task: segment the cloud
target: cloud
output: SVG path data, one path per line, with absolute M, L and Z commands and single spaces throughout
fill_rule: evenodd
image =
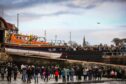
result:
M 122 32 L 121 34 L 125 39 L 126 37 L 126 31 L 124 32 Z
M 49 4 L 47 5 L 52 4 L 56 4 L 54 5 L 59 4 L 72 8 L 80 8 L 89 9 L 94 8 L 100 5 L 105 2 L 125 2 L 125 0 L 1 0 L 0 7 L 3 7 L 5 9 L 9 9 L 7 10 L 12 9 L 22 9 L 23 8 L 30 7 L 41 4 L 41 5 L 45 4 Z
M 27 7 L 31 7 L 35 5 L 42 4 L 48 4 L 52 3 L 50 4 L 62 2 L 66 0 L 1 0 L 1 4 L 0 5 L 4 5 L 5 9 L 17 9 L 21 8 L 19 9 Z
M 12 14 L 10 14 L 14 12 L 19 13 L 23 11 L 23 13 L 27 14 L 26 15 L 26 17 L 28 13 L 26 12 L 32 13 L 30 14 L 29 15 L 38 17 L 39 15 L 39 17 L 44 16 L 62 15 L 63 14 L 79 14 L 79 12 L 83 13 L 85 9 L 86 10 L 90 10 L 100 6 L 101 5 L 105 3 L 103 2 L 123 2 L 126 0 L 1 0 L 0 5 L 0 10 L 4 9 L 5 13 L 5 16 L 9 15 L 12 16 Z M 41 13 L 42 14 L 36 14 L 37 11 Z M 48 8 L 46 7 L 48 9 L 44 9 L 46 5 L 47 7 L 48 5 Z M 38 7 L 37 10 L 33 7 Z M 7 13 L 8 11 L 11 12 L 11 13 Z M 46 12 L 47 12 L 48 10 L 48 13 L 43 13 Z M 32 12 L 29 11 L 33 10 L 32 11 Z M 31 9 L 32 8 L 34 9 Z
M 35 14 L 27 13 L 23 13 L 23 15 L 25 15 L 27 17 L 36 17 L 43 16 L 41 17 L 46 16 L 57 16 L 63 14 L 71 14 L 69 13 L 74 14 L 78 14 L 78 13 L 71 11 L 59 11 L 57 12 L 44 14 Z
M 50 17 L 57 16 L 57 17 L 61 15 L 65 15 L 68 14 L 66 15 L 71 14 L 75 14 L 73 15 L 79 14 L 79 13 L 72 11 L 59 11 L 55 12 L 43 14 L 43 13 L 38 14 L 34 13 L 28 13 L 22 12 L 24 13 L 19 13 L 20 20 L 23 21 L 29 21 L 39 19 L 42 17 L 48 17 L 49 18 Z M 11 15 L 9 14 L 5 14 L 7 15 L 3 14 L 6 16 L 6 18 L 12 20 L 10 21 L 15 21 L 16 17 L 16 13 Z
M 99 0 L 72 0 L 74 1 L 70 1 L 66 3 L 63 4 L 67 6 L 67 7 L 74 8 L 88 9 L 91 9 L 96 7 L 100 5 L 103 1 L 101 0 L 97 1 Z
M 118 30 L 119 33 L 120 31 L 119 36 L 121 36 L 121 38 L 126 38 L 126 25 L 121 25 L 116 28 L 116 30 Z

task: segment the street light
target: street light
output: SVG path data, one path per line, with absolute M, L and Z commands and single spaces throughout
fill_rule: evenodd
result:
M 55 45 L 57 40 L 57 35 L 55 35 Z

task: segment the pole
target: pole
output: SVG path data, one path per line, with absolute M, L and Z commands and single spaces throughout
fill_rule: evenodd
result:
M 4 8 L 2 8 L 2 17 L 4 17 Z
M 71 31 L 70 33 L 70 43 L 71 41 Z
M 70 46 L 71 44 L 71 31 L 70 33 Z
M 19 14 L 17 14 L 17 27 L 19 30 Z
M 55 44 L 57 40 L 57 35 L 55 35 Z
M 45 40 L 46 43 L 46 29 L 44 32 Z

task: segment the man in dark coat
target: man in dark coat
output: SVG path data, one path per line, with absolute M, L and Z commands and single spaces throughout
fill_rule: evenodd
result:
M 10 83 L 11 81 L 12 71 L 13 69 L 11 64 L 9 63 L 7 67 L 7 79 Z

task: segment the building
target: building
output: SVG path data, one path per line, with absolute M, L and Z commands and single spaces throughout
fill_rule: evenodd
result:
M 11 34 L 9 33 L 17 33 L 18 32 L 18 28 L 13 24 L 9 23 L 6 21 L 1 17 L 0 18 L 0 48 L 3 48 L 4 47 L 4 43 L 6 39 L 7 36 Z

